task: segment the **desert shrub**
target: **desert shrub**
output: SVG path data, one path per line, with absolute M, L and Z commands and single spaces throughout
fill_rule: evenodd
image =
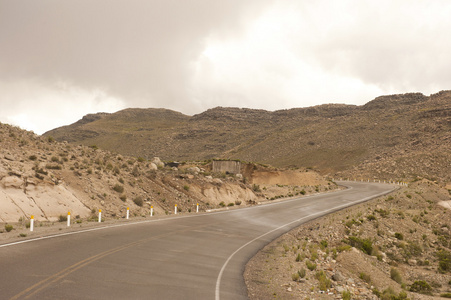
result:
M 404 238 L 402 233 L 396 232 L 394 236 L 395 236 L 395 238 L 399 240 L 403 240 Z
M 13 225 L 7 224 L 5 225 L 5 229 L 8 233 L 9 232 L 13 230 Z
M 321 249 L 324 249 L 328 247 L 328 243 L 327 240 L 322 240 L 320 243 Z
M 185 191 L 189 191 L 190 187 L 188 185 L 184 185 L 184 187 L 183 187 Z
M 31 155 L 30 157 L 29 155 L 29 160 L 35 161 L 36 159 L 37 161 L 37 156 L 35 155 Z
M 391 213 L 387 210 L 381 209 L 377 210 L 374 211 L 378 213 L 379 213 L 381 217 L 385 218 L 389 216 L 388 215 Z
M 352 246 L 359 249 L 365 253 L 369 255 L 371 255 L 373 248 L 371 239 L 362 239 L 359 237 L 352 236 L 348 238 L 347 243 Z
M 133 201 L 136 205 L 142 207 L 144 203 L 143 199 L 139 196 L 135 198 L 134 197 Z
M 143 162 L 146 160 L 142 157 L 139 157 L 137 158 L 138 162 Z
M 439 272 L 443 273 L 450 272 L 451 272 L 451 252 L 445 250 L 441 250 L 435 253 L 438 258 L 439 262 Z
M 300 277 L 298 273 L 296 272 L 297 273 L 293 273 L 292 276 L 292 280 L 294 281 L 298 281 Z
M 320 290 L 325 291 L 331 287 L 331 280 L 328 278 L 323 270 L 321 270 L 315 274 L 315 278 L 319 281 L 319 286 L 318 286 Z
M 359 278 L 366 282 L 366 283 L 370 283 L 371 281 L 371 276 L 363 272 L 361 272 L 359 276 Z
M 252 189 L 254 192 L 261 192 L 260 186 L 256 184 L 253 184 Z
M 396 281 L 398 284 L 402 284 L 402 277 L 399 271 L 395 268 L 391 268 L 390 272 L 390 276 L 392 280 Z
M 121 201 L 122 200 L 124 202 L 125 202 L 127 198 L 125 194 L 124 194 L 119 197 Z
M 444 293 L 440 294 L 440 297 L 447 298 L 451 298 L 451 293 Z
M 376 217 L 373 215 L 369 215 L 365 218 L 367 218 L 367 220 L 371 221 L 376 220 Z
M 46 164 L 46 169 L 60 170 L 62 169 L 61 165 L 57 164 Z
M 230 204 L 229 202 L 227 206 L 230 207 L 234 206 L 235 204 L 232 202 L 230 202 Z
M 225 201 L 221 201 L 219 204 L 219 206 L 224 207 L 227 205 L 223 202 Z
M 124 191 L 124 186 L 123 186 L 119 184 L 115 184 L 113 188 L 113 190 L 119 193 L 123 193 Z
M 419 281 L 414 281 L 414 282 L 410 287 L 410 291 L 418 293 L 431 295 L 432 293 L 432 288 L 426 281 L 422 280 L 417 280 Z
M 304 278 L 306 275 L 306 270 L 303 268 L 301 268 L 298 272 L 299 276 L 302 278 Z
M 342 299 L 345 300 L 351 300 L 351 292 L 347 290 L 345 291 L 343 291 L 342 294 Z
M 242 202 L 240 200 L 236 200 L 235 203 L 235 205 L 241 205 Z
M 67 216 L 65 215 L 59 215 L 58 220 L 59 222 L 63 222 L 67 221 Z
M 317 266 L 317 265 L 309 260 L 307 260 L 306 263 L 307 268 L 311 271 L 315 270 Z
M 296 262 L 300 262 L 304 260 L 305 257 L 299 253 L 298 253 L 295 260 Z

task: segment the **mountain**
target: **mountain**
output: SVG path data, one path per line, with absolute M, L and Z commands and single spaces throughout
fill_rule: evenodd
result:
M 98 147 L 125 155 L 147 158 L 157 156 L 167 161 L 197 161 L 215 158 L 251 161 L 281 167 L 308 167 L 333 176 L 385 179 L 412 180 L 419 176 L 451 182 L 449 168 L 451 164 L 451 91 L 443 91 L 430 96 L 414 93 L 378 97 L 362 106 L 335 104 L 275 111 L 269 111 L 243 108 L 231 108 L 217 107 L 193 116 L 188 116 L 170 110 L 160 109 L 127 109 L 111 114 L 90 114 L 74 124 L 52 130 L 44 134 L 57 140 Z

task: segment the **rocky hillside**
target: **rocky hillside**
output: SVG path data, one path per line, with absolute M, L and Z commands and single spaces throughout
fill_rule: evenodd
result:
M 432 299 L 451 298 L 451 211 L 447 205 L 451 199 L 451 192 L 428 180 L 420 180 L 402 188 L 393 194 L 358 205 L 308 223 L 284 235 L 266 247 L 253 258 L 246 267 L 245 277 L 248 286 L 250 299 Z
M 363 106 L 341 105 L 326 105 L 269 112 L 261 110 L 217 107 L 191 117 L 175 112 L 162 109 L 128 109 L 112 114 L 89 115 L 76 123 L 47 132 L 45 136 L 58 140 L 93 146 L 132 156 L 140 156 L 147 159 L 157 156 L 165 160 L 187 161 L 219 158 L 255 161 L 280 167 L 309 167 L 331 176 L 354 177 L 362 176 L 366 178 L 412 180 L 419 176 L 451 182 L 450 168 L 451 164 L 451 91 L 443 91 L 428 97 L 418 93 L 377 97 Z
M 15 127 L 0 123 L 0 223 L 26 221 L 33 214 L 38 221 L 55 221 L 69 212 L 78 219 L 94 217 L 100 208 L 106 218 L 123 218 L 128 206 L 133 216 L 148 216 L 152 204 L 156 215 L 172 214 L 176 203 L 180 213 L 195 212 L 197 202 L 201 211 L 238 205 L 245 206 L 270 199 L 316 192 L 337 188 L 334 184 L 325 180 L 316 173 L 308 170 L 290 170 L 290 178 L 297 178 L 288 182 L 283 171 L 253 164 L 242 164 L 242 175 L 237 175 L 211 172 L 211 162 L 181 164 L 177 167 L 165 165 L 159 158 L 146 159 L 118 154 L 92 147 L 56 142 L 52 137 L 42 137 Z M 79 123 L 90 122 L 100 116 L 90 116 Z M 253 177 L 258 177 L 254 184 Z

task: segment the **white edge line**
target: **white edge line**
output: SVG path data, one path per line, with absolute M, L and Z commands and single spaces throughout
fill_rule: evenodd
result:
M 153 222 L 157 222 L 166 221 L 185 218 L 198 217 L 217 214 L 228 213 L 233 212 L 238 210 L 223 210 L 225 211 L 218 211 L 200 214 L 194 215 L 179 216 L 179 217 L 163 219 L 150 220 L 121 224 L 111 225 L 76 231 L 45 236 L 10 243 L 0 244 L 0 248 L 11 246 L 42 240 L 83 233 L 117 227 L 119 227 L 140 224 Z M 263 206 L 278 205 L 311 197 L 321 196 L 324 194 L 312 194 L 302 197 L 298 197 L 293 199 L 289 199 L 284 201 L 269 203 L 265 203 L 260 205 L 247 207 L 239 209 L 241 211 L 258 207 Z M 340 190 L 335 193 L 343 192 L 347 190 Z M 352 187 L 348 187 L 348 189 L 352 189 Z
M 301 218 L 285 224 L 267 232 L 257 237 L 243 245 L 230 255 L 222 267 L 217 278 L 215 292 L 215 300 L 220 300 L 220 287 L 223 274 L 230 260 L 241 250 L 250 244 L 254 242 L 271 233 L 279 230 L 285 227 L 290 225 L 301 221 L 304 219 L 317 215 L 326 213 L 330 211 L 345 207 L 354 205 L 363 202 L 376 198 L 389 193 L 393 191 L 393 190 L 388 191 L 371 196 L 365 198 L 355 202 L 343 204 L 329 209 L 324 211 L 319 212 L 308 215 Z

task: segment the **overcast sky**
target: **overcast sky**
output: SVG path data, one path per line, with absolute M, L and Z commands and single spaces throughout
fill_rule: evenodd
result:
M 326 103 L 364 104 L 379 95 L 420 91 L 426 95 L 451 88 L 451 0 L 367 0 L 314 0 L 225 0 L 0 0 L 0 122 L 17 125 L 40 134 L 53 128 L 72 123 L 89 113 L 113 112 L 130 107 L 168 108 L 190 115 L 218 106 L 259 108 L 269 110 L 311 106 Z

